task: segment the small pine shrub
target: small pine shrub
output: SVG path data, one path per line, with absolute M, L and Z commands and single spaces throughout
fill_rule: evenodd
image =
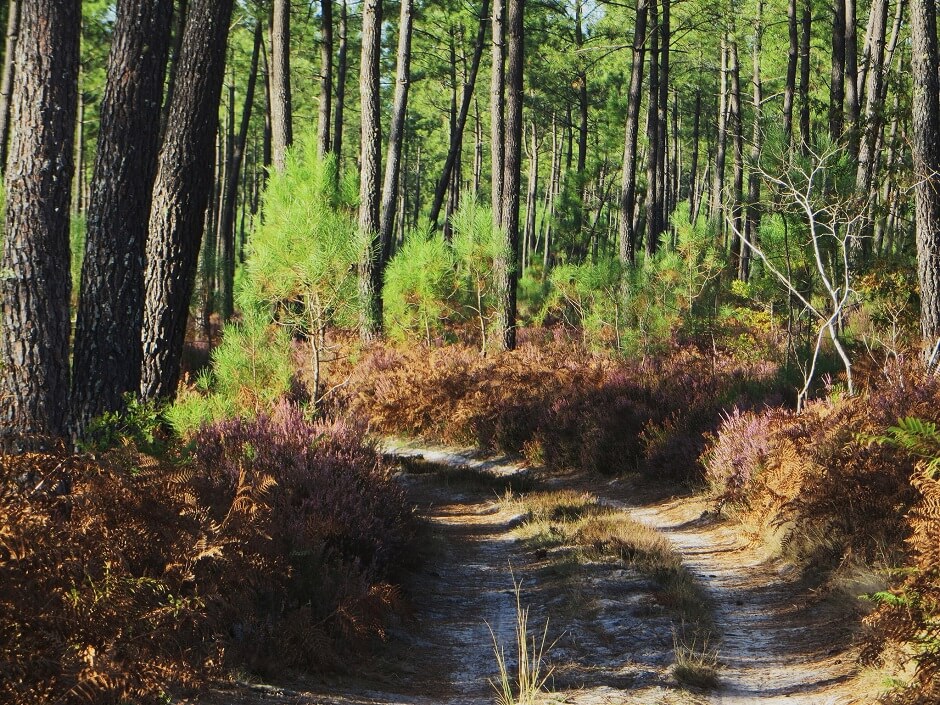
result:
M 386 331 L 390 337 L 401 342 L 418 339 L 424 340 L 427 345 L 442 331 L 446 319 L 451 315 L 457 293 L 456 289 L 454 256 L 451 248 L 440 233 L 415 232 L 411 234 L 386 267 L 383 294 L 383 309 Z
M 294 369 L 290 339 L 286 331 L 278 325 L 268 322 L 259 314 L 248 309 L 243 322 L 225 325 L 221 344 L 211 352 L 211 367 L 202 373 L 193 387 L 183 387 L 175 403 L 165 411 L 165 417 L 179 436 L 190 437 L 204 425 L 233 417 L 249 417 L 270 410 L 291 391 Z

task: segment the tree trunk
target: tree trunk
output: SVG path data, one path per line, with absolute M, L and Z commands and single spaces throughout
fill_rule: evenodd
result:
M 380 232 L 382 245 L 381 257 L 384 264 L 391 257 L 393 233 L 398 199 L 401 159 L 404 137 L 410 79 L 411 42 L 413 21 L 412 0 L 401 0 L 397 65 L 397 74 L 389 137 L 386 167 L 382 197 Z
M 529 174 L 526 204 L 526 217 L 523 241 L 525 245 L 523 251 L 522 274 L 524 275 L 530 249 L 535 239 L 536 223 L 536 212 L 538 199 L 537 190 L 538 185 L 539 151 L 535 122 L 531 122 L 532 133 L 531 148 L 529 156 Z
M 793 142 L 793 108 L 796 90 L 796 78 L 799 55 L 799 44 L 797 10 L 797 0 L 788 0 L 788 57 L 784 90 L 783 110 L 784 128 L 784 137 L 787 150 L 791 149 Z
M 882 104 L 881 99 L 884 80 L 884 59 L 887 22 L 888 0 L 872 0 L 870 26 L 865 73 L 867 77 L 863 130 L 860 145 L 856 178 L 856 191 L 864 199 L 871 191 L 874 178 L 874 168 L 877 163 L 876 145 L 882 124 L 881 113 Z
M 695 104 L 693 120 L 692 149 L 690 169 L 689 188 L 689 222 L 694 225 L 697 219 L 698 207 L 697 181 L 698 177 L 699 146 L 700 138 L 701 103 L 702 96 L 701 88 L 696 87 Z
M 19 32 L 20 14 L 20 0 L 11 0 L 7 10 L 8 15 L 2 80 L 0 78 L 0 174 L 5 172 L 10 130 L 10 117 L 11 99 L 15 69 L 15 64 L 14 60 Z
M 495 268 L 495 283 L 497 294 L 497 332 L 500 345 L 504 350 L 514 350 L 516 345 L 516 315 L 519 251 L 519 222 L 522 140 L 523 126 L 524 58 L 524 0 L 509 0 L 507 21 L 508 27 L 508 60 L 505 159 L 503 183 L 502 227 L 505 239 L 504 252 L 498 259 Z
M 228 322 L 234 311 L 235 241 L 235 225 L 239 178 L 242 167 L 253 108 L 261 45 L 263 41 L 263 34 L 261 22 L 257 21 L 254 33 L 254 40 L 242 114 L 238 133 L 234 141 L 223 193 L 219 231 L 222 245 L 221 261 L 222 265 L 220 293 L 221 304 L 220 311 L 224 320 Z
M 669 170 L 668 147 L 668 114 L 670 59 L 670 0 L 659 0 L 660 4 L 659 31 L 660 35 L 659 48 L 659 73 L 658 80 L 659 96 L 657 110 L 657 124 L 659 155 L 656 161 L 658 185 L 656 191 L 656 207 L 657 233 L 660 237 L 667 227 L 667 211 L 669 184 L 668 176 Z M 658 250 L 658 239 L 654 244 Z
M 842 0 L 845 4 L 845 82 L 846 118 L 848 122 L 849 138 L 849 149 L 852 156 L 857 158 L 858 148 L 858 135 L 859 109 L 857 56 L 858 52 L 857 33 L 856 0 Z
M 835 0 L 833 8 L 833 18 L 831 44 L 832 50 L 829 115 L 829 134 L 832 141 L 837 142 L 843 134 L 844 126 L 845 79 L 846 61 L 846 9 L 845 0 Z
M 732 241 L 733 262 L 738 268 L 739 275 L 742 256 L 746 253 L 746 247 L 742 239 L 745 235 L 743 224 L 743 178 L 744 166 L 743 162 L 744 152 L 743 137 L 742 104 L 740 82 L 740 67 L 737 40 L 733 38 L 730 44 L 730 70 L 731 82 L 729 116 L 730 128 L 732 132 L 733 164 L 732 223 L 735 237 Z
M 381 44 L 382 0 L 364 0 L 361 64 L 360 70 L 361 136 L 361 158 L 359 224 L 360 233 L 372 244 L 362 252 L 359 269 L 360 321 L 360 334 L 363 341 L 371 341 L 381 332 L 382 324 L 381 288 L 383 279 L 381 249 L 379 237 L 379 215 L 381 159 L 381 119 L 380 72 Z
M 345 90 L 348 66 L 347 58 L 348 26 L 347 0 L 341 0 L 340 30 L 337 63 L 336 97 L 334 112 L 334 123 L 332 145 L 332 150 L 336 157 L 337 167 L 336 174 L 338 179 L 341 170 L 344 121 Z
M 105 412 L 123 409 L 125 395 L 139 391 L 141 368 L 141 338 L 144 302 L 144 260 L 159 145 L 160 113 L 170 38 L 173 0 L 119 0 L 109 61 L 108 77 L 103 98 L 91 197 L 87 215 L 85 252 L 75 335 L 72 390 L 72 426 L 80 435 L 91 420 Z
M 710 216 L 713 221 L 717 222 L 720 229 L 724 230 L 723 205 L 726 159 L 728 110 L 727 112 L 728 96 L 727 66 L 728 60 L 727 33 L 722 36 L 719 87 L 719 100 L 717 120 L 717 130 L 715 160 L 711 198 Z
M 0 436 L 19 437 L 26 447 L 34 445 L 37 437 L 62 435 L 66 429 L 69 387 L 70 280 L 69 220 L 79 64 L 80 2 L 76 0 L 31 0 L 21 6 L 20 33 L 15 55 L 17 78 L 12 95 L 12 135 L 5 178 L 6 199 L 5 234 L 0 271 L 0 304 L 3 318 L 0 327 Z
M 635 265 L 637 235 L 634 226 L 634 218 L 637 174 L 636 169 L 637 147 L 639 127 L 639 117 L 642 99 L 642 91 L 647 20 L 649 8 L 649 0 L 637 0 L 636 9 L 636 19 L 633 38 L 631 76 L 628 97 L 626 122 L 624 162 L 621 190 L 619 236 L 619 255 L 621 263 Z
M 646 252 L 649 257 L 655 254 L 659 246 L 660 227 L 658 205 L 660 201 L 659 189 L 660 185 L 659 173 L 660 141 L 658 109 L 659 109 L 659 64 L 660 58 L 659 39 L 660 35 L 657 5 L 657 0 L 650 0 L 650 22 L 651 26 L 650 37 L 650 55 L 649 94 L 647 120 L 647 137 L 649 152 L 647 166 L 646 218 L 647 222 Z
M 271 113 L 274 168 L 277 172 L 282 173 L 286 166 L 286 150 L 293 144 L 290 60 L 290 0 L 274 0 L 271 27 L 271 54 L 270 71 L 271 93 Z
M 747 219 L 745 235 L 749 243 L 756 243 L 760 223 L 761 205 L 761 181 L 759 173 L 763 131 L 761 122 L 762 114 L 762 102 L 761 55 L 762 49 L 764 0 L 757 0 L 756 11 L 754 41 L 752 47 L 752 62 L 753 118 L 752 139 L 750 153 L 750 168 L 748 185 Z M 749 281 L 751 253 L 749 247 L 742 247 L 739 270 L 739 280 Z
M 492 25 L 492 48 L 490 97 L 491 111 L 491 201 L 494 225 L 502 228 L 503 186 L 505 153 L 504 106 L 504 29 L 503 24 L 504 16 L 504 0 L 493 0 Z
M 583 49 L 584 39 L 582 21 L 583 0 L 575 0 L 575 57 L 577 69 L 576 79 L 578 104 L 578 146 L 576 168 L 577 201 L 574 214 L 574 233 L 579 243 L 582 230 L 585 210 L 586 162 L 588 139 L 588 127 L 589 109 L 587 79 Z
M 914 84 L 912 109 L 913 153 L 915 170 L 916 230 L 919 281 L 921 289 L 921 323 L 925 346 L 929 352 L 940 338 L 940 194 L 935 185 L 936 175 L 940 170 L 940 88 L 938 84 L 938 59 L 936 9 L 933 0 L 910 0 L 910 12 L 912 27 L 912 71 Z
M 165 133 L 167 120 L 175 89 L 178 62 L 180 54 L 188 11 L 189 0 L 178 0 L 173 19 L 172 40 L 169 57 L 167 89 L 164 97 L 161 114 L 160 131 L 160 140 L 161 144 Z
M 321 57 L 320 78 L 320 93 L 318 115 L 318 154 L 322 157 L 330 152 L 331 123 L 330 125 L 331 112 L 333 59 L 333 21 L 332 12 L 333 0 L 321 0 L 321 42 L 320 53 Z
M 801 149 L 804 153 L 809 150 L 812 143 L 810 116 L 810 99 L 809 95 L 810 73 L 810 54 L 812 27 L 812 0 L 804 0 L 801 22 L 800 55 L 800 82 L 799 86 L 800 100 L 800 125 Z
M 177 86 L 167 123 L 166 136 L 160 154 L 153 194 L 145 272 L 145 301 L 141 393 L 145 399 L 171 399 L 176 395 L 189 308 L 208 199 L 212 189 L 213 146 L 218 124 L 219 106 L 233 0 L 192 0 L 183 39 L 177 72 Z
M 448 186 L 451 182 L 454 168 L 462 149 L 462 139 L 479 69 L 484 48 L 488 13 L 489 9 L 489 0 L 483 0 L 481 6 L 478 29 L 471 61 L 469 75 L 464 86 L 460 109 L 457 115 L 456 126 L 450 137 L 450 144 L 441 176 L 437 183 L 430 213 L 430 221 L 433 227 L 437 227 L 441 211 Z

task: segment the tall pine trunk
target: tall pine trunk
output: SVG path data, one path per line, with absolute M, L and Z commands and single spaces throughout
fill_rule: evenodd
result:
M 20 13 L 21 0 L 11 0 L 7 10 L 8 14 L 2 79 L 0 77 L 0 174 L 4 174 L 8 150 L 10 126 L 11 98 L 15 73 L 15 60 L 16 46 L 19 33 Z
M 123 395 L 139 391 L 141 367 L 141 336 L 144 302 L 144 260 L 159 145 L 160 113 L 170 38 L 173 0 L 119 0 L 110 54 L 107 81 L 100 111 L 100 125 L 90 201 L 87 214 L 85 251 L 74 345 L 72 408 L 74 429 L 81 433 L 90 421 L 103 413 L 123 409 Z
M 395 222 L 398 199 L 402 152 L 405 134 L 405 128 L 410 80 L 411 43 L 413 25 L 412 0 L 401 0 L 396 81 L 382 198 L 380 229 L 382 248 L 381 256 L 383 263 L 388 261 L 392 252 L 392 239 Z
M 620 261 L 624 264 L 635 264 L 637 236 L 634 226 L 634 217 L 637 175 L 636 166 L 640 110 L 641 106 L 647 19 L 650 0 L 637 0 L 636 13 L 632 52 L 631 76 L 628 97 L 625 136 L 625 146 L 620 204 L 619 249 Z M 553 167 L 555 157 L 553 151 Z
M 341 6 L 339 44 L 337 56 L 337 66 L 336 97 L 334 109 L 334 118 L 333 137 L 331 145 L 332 152 L 336 155 L 337 168 L 336 173 L 338 179 L 341 170 L 344 122 L 345 91 L 348 67 L 347 53 L 348 49 L 348 13 L 346 0 L 341 0 Z
M 504 86 L 505 82 L 504 67 L 504 0 L 493 0 L 492 27 L 491 75 L 490 98 L 491 124 L 491 198 L 494 226 L 502 227 L 503 187 L 505 153 L 504 102 Z
M 361 64 L 360 70 L 361 135 L 359 228 L 362 235 L 370 244 L 363 251 L 359 264 L 360 336 L 365 341 L 373 340 L 381 331 L 382 323 L 381 287 L 383 278 L 382 271 L 381 243 L 379 239 L 379 223 L 381 156 L 381 126 L 380 73 L 382 6 L 381 0 L 364 0 Z
M 650 49 L 649 96 L 647 112 L 647 139 L 648 143 L 646 211 L 646 252 L 648 256 L 654 255 L 658 248 L 661 229 L 660 225 L 658 205 L 660 201 L 659 189 L 660 185 L 659 177 L 660 139 L 658 111 L 659 107 L 659 74 L 660 58 L 659 39 L 660 35 L 657 5 L 657 0 L 651 0 L 650 11 L 651 30 L 650 35 Z
M 177 70 L 176 89 L 167 122 L 166 136 L 161 149 L 153 194 L 146 262 L 141 394 L 147 399 L 172 399 L 176 393 L 189 310 L 209 195 L 212 191 L 214 158 L 213 154 L 233 0 L 192 0 L 187 21 Z
M 784 92 L 783 108 L 784 132 L 785 145 L 788 150 L 793 146 L 793 108 L 796 91 L 796 79 L 799 56 L 799 40 L 797 10 L 797 0 L 788 0 L 788 56 Z
M 516 345 L 516 316 L 519 250 L 519 221 L 522 143 L 523 131 L 524 53 L 524 0 L 509 0 L 507 17 L 508 33 L 508 58 L 504 177 L 503 182 L 502 226 L 505 239 L 504 250 L 495 268 L 495 275 L 497 295 L 497 332 L 500 345 L 504 350 L 514 350 Z
M 20 33 L 15 55 L 17 78 L 12 95 L 12 134 L 5 178 L 6 208 L 0 282 L 0 436 L 20 437 L 26 446 L 33 445 L 36 436 L 61 436 L 66 430 L 69 387 L 70 280 L 69 219 L 79 63 L 79 32 L 81 16 L 79 0 L 30 0 L 21 6 Z
M 921 290 L 921 325 L 925 344 L 929 351 L 940 339 L 940 194 L 935 185 L 936 175 L 940 170 L 940 87 L 938 83 L 938 57 L 936 11 L 934 0 L 910 0 L 910 12 L 912 27 L 912 71 L 914 84 L 912 109 L 913 151 L 915 174 L 916 220 L 916 235 L 919 279 Z
M 286 152 L 293 142 L 291 81 L 290 58 L 290 0 L 274 0 L 271 27 L 271 54 L 270 71 L 271 93 L 271 113 L 274 168 L 278 172 L 283 172 L 286 166 Z
M 332 110 L 331 102 L 332 98 L 333 66 L 333 23 L 332 10 L 333 0 L 321 0 L 321 42 L 320 93 L 318 115 L 318 154 L 322 157 L 329 153 L 331 148 L 331 126 L 330 122 Z
M 234 312 L 235 240 L 236 203 L 238 194 L 238 185 L 245 153 L 253 108 L 257 78 L 260 50 L 263 39 L 262 23 L 258 21 L 254 31 L 254 40 L 242 114 L 238 132 L 233 141 L 231 155 L 228 165 L 222 198 L 219 230 L 221 243 L 220 311 L 224 320 L 229 320 Z

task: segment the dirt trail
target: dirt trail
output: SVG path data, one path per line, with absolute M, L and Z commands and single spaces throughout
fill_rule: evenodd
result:
M 833 650 L 835 627 L 803 608 L 793 588 L 753 550 L 741 546 L 731 527 L 699 518 L 705 505 L 684 498 L 634 507 L 635 493 L 625 484 L 575 478 L 554 479 L 552 486 L 580 486 L 666 535 L 707 590 L 715 606 L 715 622 L 720 633 L 721 687 L 711 694 L 685 692 L 669 673 L 673 662 L 672 615 L 657 600 L 657 586 L 623 566 L 607 562 L 566 564 L 519 544 L 512 533 L 521 519 L 497 499 L 492 486 L 467 483 L 468 472 L 506 476 L 524 472 L 526 468 L 501 460 L 477 460 L 467 454 L 395 444 L 388 453 L 422 458 L 400 477 L 429 527 L 429 561 L 405 586 L 416 612 L 391 631 L 388 643 L 365 660 L 369 667 L 343 677 L 278 685 L 243 686 L 200 701 L 203 705 L 277 703 L 332 705 L 491 705 L 494 695 L 488 681 L 497 675 L 488 623 L 508 650 L 514 640 L 515 604 L 509 566 L 523 583 L 522 600 L 532 608 L 531 620 L 538 631 L 549 618 L 554 691 L 546 701 L 576 705 L 744 705 L 748 704 L 839 705 L 865 701 L 851 695 L 852 655 Z

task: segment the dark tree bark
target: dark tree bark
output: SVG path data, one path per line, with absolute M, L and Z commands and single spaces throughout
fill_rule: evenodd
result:
M 749 243 L 756 243 L 760 224 L 761 204 L 761 183 L 759 167 L 763 136 L 761 123 L 763 91 L 761 75 L 761 60 L 763 29 L 763 16 L 764 4 L 763 0 L 757 0 L 752 53 L 753 127 L 750 154 L 750 168 L 748 180 L 748 192 L 745 237 Z M 739 269 L 739 280 L 749 281 L 751 254 L 749 247 L 742 247 Z
M 797 0 L 788 0 L 788 58 L 784 90 L 783 111 L 785 144 L 788 150 L 792 147 L 793 139 L 793 108 L 796 90 L 796 79 L 799 54 L 799 43 L 797 9 Z
M 728 111 L 728 88 L 727 73 L 728 57 L 727 34 L 723 34 L 721 44 L 721 53 L 716 145 L 715 156 L 715 166 L 712 185 L 710 215 L 711 219 L 719 223 L 719 227 L 724 229 L 723 216 L 723 206 L 726 160 Z
M 846 11 L 845 0 L 834 0 L 831 43 L 832 51 L 830 89 L 829 120 L 829 131 L 830 139 L 834 142 L 840 139 L 844 130 L 845 75 L 846 63 Z
M 809 94 L 810 72 L 810 55 L 812 24 L 812 9 L 811 0 L 804 0 L 801 21 L 800 56 L 800 81 L 799 85 L 800 101 L 800 126 L 801 150 L 806 152 L 812 143 L 810 116 L 810 101 Z
M 856 190 L 863 198 L 871 192 L 874 179 L 874 168 L 877 163 L 876 143 L 883 123 L 881 109 L 883 104 L 881 100 L 884 78 L 884 60 L 886 40 L 888 5 L 888 0 L 873 0 L 869 25 L 868 49 L 866 53 L 868 57 L 864 72 L 867 78 L 865 93 L 865 110 L 856 177 Z
M 929 351 L 940 339 L 940 192 L 936 187 L 937 175 L 940 171 L 940 87 L 938 83 L 938 59 L 936 9 L 933 0 L 910 0 L 910 14 L 912 26 L 912 70 L 914 85 L 912 110 L 913 152 L 915 170 L 916 228 L 919 279 L 921 290 L 921 324 L 925 345 Z
M 491 121 L 491 197 L 494 225 L 502 228 L 503 186 L 505 154 L 504 105 L 504 86 L 505 82 L 504 69 L 504 0 L 493 0 L 492 25 L 492 53 L 490 99 Z
M 464 87 L 460 109 L 457 115 L 456 127 L 451 135 L 450 144 L 442 173 L 436 187 L 429 218 L 433 227 L 437 227 L 440 213 L 448 187 L 452 179 L 452 173 L 461 151 L 462 145 L 462 139 L 471 102 L 473 98 L 475 85 L 484 48 L 489 8 L 489 0 L 482 0 L 479 25 L 470 66 L 469 75 Z
M 321 45 L 320 49 L 321 59 L 320 78 L 321 82 L 318 115 L 318 153 L 322 157 L 331 151 L 331 126 L 330 121 L 332 110 L 331 102 L 333 86 L 333 19 L 332 14 L 333 0 L 321 0 Z
M 293 142 L 290 55 L 290 0 L 274 0 L 271 27 L 271 51 L 270 72 L 271 94 L 271 114 L 274 168 L 278 173 L 283 172 L 286 166 L 286 152 Z
M 4 173 L 7 157 L 10 128 L 10 113 L 15 67 L 14 59 L 19 31 L 20 15 L 20 0 L 11 0 L 7 10 L 8 14 L 2 79 L 0 79 L 0 174 Z
M 178 64 L 188 12 L 189 0 L 177 0 L 177 7 L 173 17 L 172 39 L 169 57 L 168 77 L 166 94 L 164 97 L 161 116 L 160 137 L 161 143 L 164 136 L 171 103 L 175 92 L 175 86 Z
M 658 232 L 660 236 L 667 228 L 667 206 L 669 199 L 668 121 L 671 28 L 670 24 L 670 8 L 671 0 L 660 0 L 659 32 L 660 36 L 659 47 L 660 58 L 658 84 L 659 94 L 657 110 L 657 126 L 659 155 L 657 159 L 657 173 L 658 185 L 656 191 L 656 213 Z
M 739 277 L 742 256 L 746 251 L 746 247 L 742 240 L 745 236 L 744 229 L 743 187 L 744 159 L 742 104 L 740 82 L 740 67 L 737 40 L 732 38 L 729 51 L 731 87 L 730 92 L 729 123 L 732 134 L 733 164 L 732 220 L 735 237 L 732 243 L 733 264 L 738 267 Z
M 529 262 L 529 253 L 535 238 L 536 213 L 539 161 L 539 144 L 537 139 L 536 126 L 534 120 L 531 124 L 532 136 L 529 156 L 529 175 L 527 188 L 526 213 L 523 241 L 521 272 L 524 273 Z
M 255 96 L 260 50 L 263 40 L 262 24 L 258 21 L 255 28 L 252 55 L 239 130 L 233 141 L 231 155 L 228 163 L 222 200 L 219 231 L 221 244 L 220 312 L 224 320 L 230 320 L 234 310 L 235 240 L 235 224 L 239 179 L 242 169 Z M 234 105 L 234 94 L 230 104 Z
M 846 118 L 848 122 L 849 138 L 849 149 L 853 157 L 857 156 L 858 148 L 859 99 L 858 92 L 858 77 L 857 56 L 858 52 L 857 33 L 856 0 L 842 0 L 845 4 L 845 84 Z
M 496 324 L 499 343 L 503 349 L 514 350 L 516 345 L 516 316 L 519 250 L 519 227 L 521 164 L 523 124 L 524 58 L 524 0 L 509 0 L 507 17 L 508 31 L 508 54 L 505 159 L 503 183 L 503 230 L 505 238 L 505 251 L 495 266 L 495 284 L 497 292 L 497 319 Z
M 176 394 L 187 321 L 208 199 L 212 189 L 215 138 L 233 0 L 192 0 L 178 63 L 177 85 L 167 124 L 166 137 L 161 149 L 153 194 L 145 272 L 145 301 L 141 393 L 145 399 L 172 399 Z
M 396 82 L 389 137 L 386 166 L 382 198 L 380 229 L 382 248 L 381 256 L 383 264 L 388 261 L 392 252 L 392 237 L 394 229 L 398 198 L 402 151 L 404 140 L 410 77 L 411 41 L 413 25 L 412 0 L 401 0 Z
M 634 217 L 637 175 L 636 168 L 637 148 L 645 55 L 646 27 L 649 7 L 648 0 L 637 0 L 635 29 L 633 38 L 631 76 L 627 107 L 625 147 L 620 207 L 619 242 L 619 251 L 620 261 L 625 264 L 635 264 L 637 236 L 634 226 Z M 554 172 L 555 155 L 553 150 L 553 170 Z
M 272 112 L 272 102 L 270 70 L 266 46 L 262 41 L 261 52 L 261 66 L 264 102 L 264 120 L 262 138 L 262 161 L 261 188 L 263 192 L 273 160 L 273 132 L 271 116 Z
M 659 39 L 660 35 L 657 4 L 657 0 L 650 0 L 650 52 L 649 93 L 647 123 L 647 139 L 648 143 L 646 213 L 646 252 L 648 256 L 654 255 L 658 249 L 661 230 L 658 207 L 660 200 L 660 180 L 659 175 L 661 166 L 659 162 L 661 151 L 660 146 L 661 136 L 659 130 L 659 66 L 660 58 Z
M 585 211 L 586 163 L 588 140 L 588 127 L 589 109 L 587 79 L 587 75 L 583 53 L 584 38 L 582 20 L 583 0 L 575 0 L 575 42 L 577 73 L 576 77 L 578 104 L 578 132 L 576 172 L 577 198 L 574 227 L 576 237 L 580 240 Z
M 29 447 L 37 436 L 61 436 L 66 430 L 69 387 L 70 280 L 69 219 L 79 63 L 80 0 L 31 0 L 21 6 L 20 33 L 15 55 L 17 78 L 12 95 L 12 134 L 5 178 L 6 208 L 0 282 L 0 436 L 18 437 Z
M 139 391 L 141 367 L 141 336 L 144 302 L 144 260 L 159 145 L 160 113 L 170 37 L 173 0 L 120 0 L 110 53 L 107 82 L 102 102 L 98 143 L 86 229 L 85 251 L 74 345 L 72 400 L 73 427 L 80 435 L 91 420 L 105 412 L 123 409 L 124 395 Z
M 361 311 L 360 334 L 364 341 L 372 341 L 382 330 L 382 311 L 381 290 L 383 275 L 379 221 L 381 157 L 381 116 L 380 73 L 382 6 L 381 0 L 364 0 L 361 64 L 360 73 L 361 134 L 359 230 L 372 243 L 362 254 L 359 269 L 359 291 Z
M 698 213 L 698 197 L 697 188 L 699 153 L 701 110 L 701 103 L 702 95 L 701 88 L 696 88 L 694 113 L 693 118 L 692 151 L 691 157 L 689 185 L 689 222 L 693 224 L 696 222 Z
M 331 145 L 332 151 L 336 156 L 337 166 L 336 174 L 339 178 L 342 155 L 344 120 L 345 93 L 348 65 L 347 57 L 348 27 L 348 13 L 346 0 L 341 0 L 340 29 L 337 62 L 336 98 L 335 103 L 333 137 Z

